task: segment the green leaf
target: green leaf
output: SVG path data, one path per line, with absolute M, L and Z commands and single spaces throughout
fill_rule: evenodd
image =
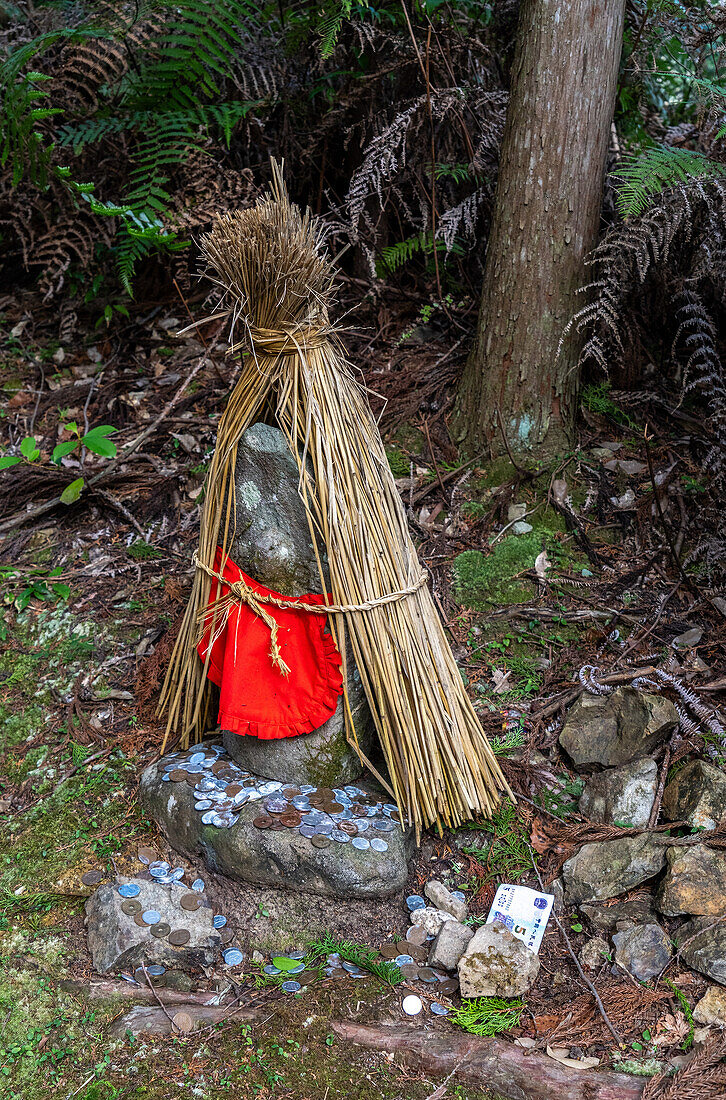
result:
M 114 457 L 117 453 L 117 447 L 107 437 L 118 430 L 114 427 L 106 425 L 93 428 L 83 436 L 81 442 L 91 451 L 96 454 L 106 457 Z
M 72 482 L 65 488 L 61 494 L 60 499 L 62 503 L 69 505 L 77 501 L 80 497 L 85 484 L 83 478 L 78 478 Z
M 39 455 L 39 451 L 37 447 L 35 438 L 31 436 L 25 438 L 21 441 L 20 448 L 21 455 L 29 461 L 35 460 Z
M 0 470 L 3 470 L 19 464 L 22 460 L 19 456 L 3 455 L 0 459 Z
M 57 444 L 52 453 L 52 461 L 57 464 L 60 464 L 60 460 L 74 451 L 78 446 L 78 441 L 74 439 Z
M 299 964 L 299 960 L 295 960 L 285 957 L 274 957 L 272 960 L 272 965 L 283 971 L 288 971 L 296 968 Z
M 70 595 L 70 588 L 68 585 L 61 583 L 54 583 L 52 586 L 53 591 L 58 598 L 68 599 Z

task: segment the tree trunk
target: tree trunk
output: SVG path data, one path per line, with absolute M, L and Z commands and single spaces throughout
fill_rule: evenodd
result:
M 622 42 L 625 0 L 522 0 L 508 109 L 500 162 L 498 186 L 475 343 L 464 372 L 453 423 L 455 437 L 465 453 L 505 453 L 549 455 L 567 448 L 573 441 L 580 342 L 569 334 L 557 354 L 566 325 L 581 303 L 576 293 L 585 281 L 584 259 L 596 242 L 601 209 L 604 168 L 613 113 Z

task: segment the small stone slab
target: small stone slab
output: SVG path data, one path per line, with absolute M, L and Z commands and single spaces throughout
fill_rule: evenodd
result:
M 726 817 L 726 777 L 718 768 L 699 760 L 694 760 L 681 769 L 666 787 L 663 797 L 662 808 L 667 821 L 684 821 L 693 828 L 712 830 Z
M 613 943 L 616 949 L 615 962 L 639 981 L 646 981 L 659 975 L 666 967 L 673 955 L 669 937 L 658 923 L 639 925 L 631 925 L 613 935 Z
M 583 845 L 581 849 L 563 865 L 562 871 L 565 888 L 565 897 L 567 905 L 578 904 L 584 901 L 594 901 L 615 897 L 651 878 L 662 870 L 666 860 L 666 847 L 661 839 L 643 834 L 610 841 L 593 842 Z
M 584 693 L 571 708 L 558 741 L 577 767 L 588 765 L 618 766 L 646 756 L 672 732 L 678 727 L 679 717 L 672 703 L 664 697 L 649 693 L 641 693 L 631 687 L 619 687 L 610 696 L 597 696 Z
M 699 917 L 689 922 L 678 930 L 677 940 L 681 950 L 681 960 L 688 966 L 708 976 L 722 985 L 726 986 L 726 924 L 714 925 L 713 918 Z
M 141 879 L 133 880 L 140 889 L 135 900 L 140 903 L 142 912 L 155 911 L 171 930 L 185 928 L 190 934 L 188 942 L 182 947 L 174 948 L 166 938 L 157 938 L 151 933 L 152 926 L 136 922 L 134 917 L 122 911 L 124 899 L 118 892 L 118 886 L 131 880 L 120 876 L 116 882 L 100 886 L 88 899 L 85 906 L 88 943 L 95 969 L 101 974 L 120 969 L 132 969 L 142 963 L 159 964 L 169 967 L 199 967 L 212 964 L 218 953 L 220 944 L 218 932 L 213 927 L 213 912 L 211 907 L 203 907 L 192 913 L 184 910 L 180 904 L 181 897 L 188 893 L 188 887 L 177 883 L 163 884 Z
M 669 849 L 667 855 L 667 871 L 656 896 L 656 908 L 667 916 L 685 915 L 718 917 L 726 911 L 726 853 L 700 845 L 690 847 Z
M 474 930 L 456 920 L 450 920 L 443 924 L 434 943 L 431 948 L 428 958 L 429 966 L 442 968 L 448 970 L 455 970 L 461 957 L 465 952 L 474 934 Z
M 473 998 L 484 996 L 516 997 L 526 992 L 536 980 L 540 967 L 540 961 L 537 955 L 528 949 L 522 940 L 516 937 L 502 924 L 496 922 L 481 927 L 476 931 L 458 965 L 458 971 L 462 997 Z
M 144 810 L 157 824 L 175 850 L 191 859 L 200 857 L 211 870 L 238 881 L 342 898 L 370 898 L 391 896 L 403 888 L 408 876 L 407 861 L 413 849 L 413 834 L 397 825 L 385 834 L 386 851 L 380 852 L 371 847 L 360 849 L 349 843 L 332 842 L 324 847 L 317 847 L 296 829 L 259 829 L 252 822 L 263 812 L 260 801 L 234 807 L 238 820 L 229 829 L 202 824 L 201 815 L 194 807 L 194 790 L 187 783 L 167 783 L 161 780 L 165 767 L 172 760 L 168 756 L 146 769 L 141 778 L 139 794 Z M 359 789 L 367 790 L 359 780 Z
M 644 827 L 648 824 L 656 793 L 658 770 L 654 758 L 646 758 L 595 775 L 588 780 L 579 802 L 580 813 L 593 822 Z

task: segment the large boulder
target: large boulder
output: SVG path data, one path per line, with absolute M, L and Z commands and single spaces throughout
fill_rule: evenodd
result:
M 667 871 L 660 885 L 655 902 L 657 909 L 667 916 L 685 915 L 718 917 L 726 912 L 726 853 L 700 845 L 689 847 L 671 847 L 667 853 Z
M 263 801 L 248 802 L 234 809 L 235 823 L 228 828 L 202 822 L 203 813 L 195 808 L 195 801 L 201 797 L 187 782 L 167 782 L 162 778 L 173 757 L 165 757 L 145 770 L 141 777 L 139 795 L 144 810 L 157 824 L 174 850 L 192 859 L 200 857 L 210 869 L 238 881 L 344 898 L 366 898 L 387 897 L 403 888 L 408 876 L 407 858 L 412 846 L 411 833 L 387 818 L 384 832 L 379 837 L 387 847 L 379 852 L 371 845 L 361 849 L 349 841 L 318 847 L 297 828 L 257 828 L 253 822 L 266 814 Z M 379 835 L 371 817 L 368 831 L 359 835 L 374 838 Z
M 662 804 L 662 809 L 667 820 L 676 821 L 684 821 L 693 828 L 712 830 L 726 817 L 726 775 L 719 769 L 700 760 L 694 760 L 683 767 L 665 788 Z
M 595 822 L 643 827 L 647 826 L 655 798 L 657 783 L 657 766 L 654 758 L 647 758 L 593 775 L 585 786 L 579 802 L 579 810 L 582 815 Z
M 281 430 L 259 422 L 248 429 L 239 443 L 235 473 L 235 530 L 230 556 L 243 571 L 274 591 L 290 597 L 323 591 L 304 504 L 298 492 L 299 469 Z M 223 740 L 229 754 L 248 771 L 287 782 L 330 786 L 355 780 L 363 771 L 359 757 L 346 740 L 342 695 L 334 715 L 313 733 L 275 740 L 264 740 L 223 730 Z M 369 754 L 373 736 L 372 721 L 361 680 L 348 645 L 347 656 L 348 679 L 347 688 L 355 728 L 362 751 Z
M 540 965 L 539 957 L 527 948 L 523 941 L 515 936 L 502 924 L 496 922 L 482 926 L 476 931 L 458 965 L 461 997 L 470 998 L 497 996 L 507 998 L 517 997 L 528 991 L 538 976 Z
M 584 692 L 570 710 L 559 738 L 560 743 L 577 767 L 588 765 L 618 766 L 649 755 L 666 737 L 678 727 L 679 717 L 672 703 L 662 696 L 639 692 L 631 687 L 620 687 L 607 696 L 597 696 Z
M 666 848 L 661 838 L 644 834 L 608 841 L 587 843 L 572 857 L 564 863 L 562 871 L 565 887 L 565 902 L 569 905 L 615 897 L 651 878 L 662 870 L 666 859 Z

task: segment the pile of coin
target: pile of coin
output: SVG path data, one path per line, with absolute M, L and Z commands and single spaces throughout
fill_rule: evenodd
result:
M 390 835 L 400 824 L 400 815 L 395 804 L 382 802 L 359 788 L 351 785 L 340 788 L 318 787 L 307 785 L 294 786 L 274 780 L 263 779 L 241 769 L 226 753 L 222 745 L 204 743 L 165 758 L 162 781 L 187 784 L 193 790 L 196 810 L 202 814 L 202 823 L 228 829 L 239 821 L 239 808 L 250 803 L 261 802 L 260 811 L 252 822 L 258 830 L 295 831 L 309 839 L 315 847 L 324 848 L 334 844 L 350 844 L 358 850 L 382 853 L 388 850 Z

